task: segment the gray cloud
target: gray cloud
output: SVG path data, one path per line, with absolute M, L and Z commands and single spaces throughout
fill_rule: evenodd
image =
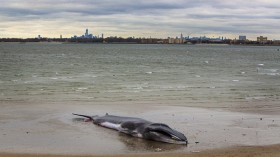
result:
M 182 32 L 188 34 L 191 32 L 196 32 L 194 35 L 204 34 L 219 35 L 226 33 L 235 36 L 239 33 L 247 33 L 252 36 L 257 36 L 264 32 L 272 38 L 280 38 L 278 32 L 277 28 L 280 24 L 279 20 L 280 16 L 280 2 L 277 0 L 254 0 L 250 1 L 238 0 L 233 1 L 211 0 L 176 0 L 172 1 L 168 0 L 144 0 L 140 1 L 124 0 L 115 1 L 115 0 L 55 0 L 40 0 L 36 1 L 32 0 L 0 0 L 1 5 L 0 8 L 0 26 L 1 30 L 0 35 L 4 36 L 13 34 L 7 34 L 5 31 L 14 32 L 14 36 L 22 33 L 22 36 L 27 36 L 27 33 L 23 34 L 22 32 L 30 29 L 29 33 L 31 37 L 42 31 L 47 37 L 51 29 L 53 35 L 59 33 L 69 35 L 77 34 L 89 27 L 95 30 L 95 33 L 105 33 L 109 35 L 115 35 L 128 36 L 131 34 L 142 36 L 148 32 L 152 35 L 163 37 L 166 35 Z

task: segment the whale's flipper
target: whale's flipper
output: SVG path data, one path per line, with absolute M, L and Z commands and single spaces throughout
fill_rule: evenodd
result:
M 89 119 L 93 121 L 94 121 L 93 117 L 91 116 L 78 114 L 72 113 L 74 115 L 84 117 Z

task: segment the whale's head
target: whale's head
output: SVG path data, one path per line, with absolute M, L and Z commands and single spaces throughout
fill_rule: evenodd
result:
M 157 141 L 168 143 L 177 144 L 188 144 L 187 137 L 186 139 L 185 135 L 175 130 L 170 128 L 168 125 L 159 123 L 154 123 L 147 125 L 143 134 L 144 138 L 152 140 Z

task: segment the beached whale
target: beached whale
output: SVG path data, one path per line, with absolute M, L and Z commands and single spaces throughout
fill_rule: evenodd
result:
M 90 116 L 86 115 L 76 114 L 72 114 L 75 115 L 85 117 L 93 121 L 94 124 L 102 126 L 108 128 L 116 130 L 122 133 L 141 138 L 156 141 L 175 144 L 188 144 L 187 137 L 186 139 L 185 135 L 169 127 L 168 125 L 160 123 L 154 123 L 140 118 L 115 116 L 106 114 L 105 116 Z

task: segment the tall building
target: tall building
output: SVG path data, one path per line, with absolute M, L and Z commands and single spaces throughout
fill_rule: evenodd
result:
M 180 44 L 183 44 L 185 42 L 185 38 L 184 38 L 182 33 L 181 32 L 180 40 Z
M 239 40 L 244 41 L 246 40 L 246 36 L 244 35 L 239 35 Z
M 89 32 L 87 28 L 85 33 L 86 34 L 84 34 L 81 36 L 77 36 L 75 35 L 74 37 L 70 37 L 75 39 L 77 38 L 80 39 L 88 39 L 95 38 L 97 37 L 92 35 L 94 34 L 89 34 Z
M 86 29 L 85 36 L 86 38 L 88 35 L 88 29 Z

